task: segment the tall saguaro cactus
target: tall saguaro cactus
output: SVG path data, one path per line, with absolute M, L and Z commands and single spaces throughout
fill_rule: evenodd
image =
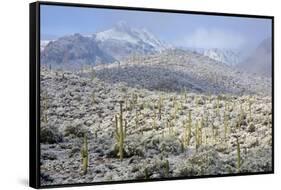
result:
M 158 115 L 160 121 L 161 119 L 161 112 L 162 108 L 163 100 L 162 96 L 160 96 L 158 102 Z
M 199 135 L 198 133 L 199 139 L 199 145 L 202 145 L 203 139 L 203 133 L 202 132 L 204 123 L 203 122 L 203 117 L 200 121 L 199 130 Z
M 197 148 L 198 149 L 200 144 L 199 139 L 199 130 L 198 121 L 196 121 L 195 128 L 195 136 L 196 150 L 197 152 Z
M 138 109 L 136 109 L 135 112 L 135 128 L 138 129 L 139 123 L 139 118 Z
M 93 105 L 96 101 L 96 98 L 94 90 L 91 95 Z
M 243 106 L 244 105 L 240 104 L 240 112 L 239 116 L 238 120 L 239 118 L 238 123 L 238 127 L 240 130 L 242 123 L 242 122 L 244 119 L 244 111 Z
M 156 120 L 157 116 L 156 115 L 156 111 L 154 110 L 153 120 L 153 124 L 152 125 L 153 129 L 156 129 L 157 128 L 156 124 Z
M 122 106 L 124 102 L 123 101 L 119 101 L 120 107 L 120 115 L 115 115 L 115 119 L 116 133 L 116 139 L 118 148 L 118 152 L 120 160 L 122 161 L 124 156 L 124 142 L 126 135 L 127 120 L 123 120 L 123 110 Z
M 81 150 L 82 164 L 82 169 L 83 175 L 87 174 L 88 166 L 89 158 L 88 147 L 87 136 L 85 132 L 84 136 L 83 145 Z
M 189 109 L 188 118 L 188 131 L 187 142 L 187 146 L 189 146 L 191 137 L 191 133 L 192 123 L 191 115 L 191 111 Z
M 253 120 L 252 119 L 252 102 L 250 98 L 248 99 L 249 109 L 248 107 L 249 111 L 249 121 Z
M 224 111 L 224 139 L 228 138 L 227 137 L 228 127 L 228 116 Z
M 165 172 L 165 176 L 168 177 L 169 175 L 170 165 L 169 167 L 169 162 L 167 159 L 164 164 Z
M 237 149 L 237 168 L 238 172 L 240 172 L 241 164 L 241 160 L 240 149 L 240 145 L 238 137 L 236 137 Z
M 219 114 L 220 110 L 219 112 L 220 104 L 219 97 L 217 97 L 216 104 L 216 117 L 220 116 L 219 115 Z

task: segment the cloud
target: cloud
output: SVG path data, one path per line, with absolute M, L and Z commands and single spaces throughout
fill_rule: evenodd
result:
M 198 28 L 193 32 L 189 35 L 185 37 L 184 38 L 180 44 L 180 45 L 188 47 L 197 48 L 232 48 L 236 49 L 241 47 L 245 44 L 245 39 L 240 34 L 230 31 L 224 29 L 212 28 L 208 29 L 204 28 Z

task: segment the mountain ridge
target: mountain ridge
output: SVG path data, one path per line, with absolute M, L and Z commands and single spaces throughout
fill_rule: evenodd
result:
M 120 60 L 134 54 L 146 54 L 146 55 L 160 52 L 170 47 L 160 40 L 159 40 L 147 30 L 143 28 L 142 29 L 132 28 L 125 23 L 121 22 L 118 23 L 112 28 L 90 35 L 75 34 L 61 37 L 56 40 L 48 41 L 42 40 L 40 44 L 41 54 L 41 60 L 43 64 L 62 65 L 66 64 L 70 65 L 87 64 L 94 65 L 98 62 L 103 63 L 111 63 L 115 61 Z
M 93 64 L 98 62 L 103 63 L 115 62 L 115 59 L 99 48 L 97 42 L 92 38 L 83 36 L 77 33 L 73 35 L 62 37 L 58 39 L 47 44 L 41 54 L 41 61 L 43 64 L 60 65 L 75 65 L 77 66 L 85 64 Z
M 270 77 L 272 76 L 272 43 L 271 38 L 267 38 L 263 40 L 249 57 L 242 63 L 238 65 L 237 66 L 238 69 L 242 70 L 255 74 L 263 76 Z

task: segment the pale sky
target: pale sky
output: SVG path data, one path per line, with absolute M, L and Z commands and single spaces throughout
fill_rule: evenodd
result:
M 141 11 L 120 10 L 108 9 L 60 6 L 48 5 L 41 5 L 41 39 L 48 39 L 57 38 L 66 35 L 70 35 L 76 33 L 87 34 L 91 34 L 111 28 L 119 21 L 125 21 L 129 26 L 141 28 L 145 28 L 156 36 L 161 40 L 176 46 L 190 47 L 195 48 L 233 48 L 237 49 L 246 48 L 253 46 L 257 46 L 260 42 L 266 38 L 271 37 L 271 20 L 263 18 L 253 18 L 205 15 L 170 13 L 165 13 Z

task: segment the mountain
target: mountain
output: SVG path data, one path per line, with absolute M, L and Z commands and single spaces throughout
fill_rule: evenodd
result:
M 91 65 L 99 63 L 107 63 L 114 62 L 115 59 L 99 48 L 98 44 L 93 37 L 89 37 L 83 36 L 79 34 L 73 34 L 75 35 L 66 36 L 54 41 L 49 42 L 41 53 L 41 62 L 44 64 L 61 65 L 78 66 L 82 64 L 91 64 Z
M 133 28 L 129 26 L 124 22 L 118 22 L 113 28 L 100 32 L 95 35 L 96 39 L 99 43 L 99 47 L 117 59 L 121 59 L 129 55 L 136 54 L 150 54 L 163 51 L 168 48 L 168 45 L 161 41 L 156 38 L 155 36 L 145 29 L 141 29 Z
M 88 36 L 77 34 L 67 36 L 51 41 L 41 41 L 40 47 L 41 51 L 41 59 L 42 63 L 61 65 L 97 64 L 97 62 L 102 63 L 111 63 L 117 60 L 120 60 L 126 57 L 139 54 L 144 54 L 146 55 L 160 52 L 170 47 L 160 40 L 159 40 L 152 34 L 145 29 L 137 29 L 129 26 L 123 22 L 119 22 L 113 27 L 107 30 Z
M 268 39 L 264 39 L 250 56 L 242 63 L 238 65 L 237 66 L 238 69 L 250 72 L 250 73 L 254 73 L 262 76 L 271 77 L 272 73 L 272 43 L 271 38 L 266 38 Z
M 242 61 L 242 55 L 237 51 L 230 49 L 223 49 L 213 48 L 211 49 L 207 49 L 203 51 L 203 55 L 215 60 L 219 62 L 221 62 L 231 66 L 234 66 L 238 64 Z
M 235 68 L 214 60 L 196 52 L 187 51 L 175 49 L 170 49 L 151 55 L 140 55 L 133 58 L 121 60 L 119 64 L 114 63 L 112 64 L 94 68 L 96 72 L 96 77 L 109 83 L 123 83 L 134 88 L 146 89 L 153 91 L 157 90 L 171 92 L 182 92 L 186 90 L 189 92 L 211 94 L 235 94 L 239 95 L 246 94 L 271 94 L 271 81 L 269 78 L 256 76 L 246 72 L 241 72 Z

